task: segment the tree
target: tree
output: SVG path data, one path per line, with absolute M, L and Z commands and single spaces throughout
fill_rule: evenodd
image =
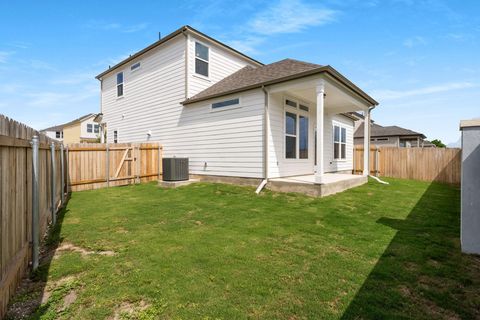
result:
M 442 142 L 440 139 L 435 139 L 430 142 L 436 146 L 436 147 L 441 148 L 446 148 L 446 145 L 443 143 Z

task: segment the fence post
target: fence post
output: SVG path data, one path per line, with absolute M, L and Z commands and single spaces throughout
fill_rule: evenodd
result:
M 70 189 L 70 178 L 69 173 L 70 169 L 69 152 L 69 148 L 67 144 L 66 151 L 66 165 L 67 177 L 66 190 L 68 194 L 71 190 Z
M 158 144 L 158 180 L 160 180 L 160 176 L 162 172 L 161 173 L 162 169 L 161 167 L 162 161 L 162 151 L 161 153 L 162 148 L 160 144 Z
M 36 135 L 32 137 L 32 199 L 32 271 L 34 271 L 38 268 L 39 260 L 39 185 L 38 181 L 39 173 L 39 139 Z
M 56 174 L 55 153 L 55 144 L 52 140 L 51 145 L 51 206 L 52 220 L 52 224 L 55 225 L 56 221 Z
M 62 207 L 64 205 L 65 197 L 65 177 L 64 172 L 65 174 L 64 157 L 64 148 L 63 143 L 61 143 L 60 148 L 60 155 L 61 173 L 61 203 Z
M 378 146 L 376 146 L 375 153 L 375 176 L 379 177 L 379 150 Z
M 110 164 L 109 155 L 109 143 L 106 143 L 106 177 L 107 187 L 111 186 L 110 185 L 110 172 L 109 168 Z

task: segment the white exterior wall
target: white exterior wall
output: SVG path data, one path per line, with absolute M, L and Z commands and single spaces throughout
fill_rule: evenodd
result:
M 118 142 L 142 142 L 146 141 L 159 142 L 163 145 L 164 157 L 188 157 L 190 162 L 190 173 L 201 174 L 260 178 L 263 176 L 262 157 L 263 147 L 262 143 L 264 100 L 263 92 L 259 89 L 243 93 L 229 98 L 240 97 L 241 107 L 211 111 L 211 100 L 183 106 L 181 102 L 185 100 L 185 50 L 187 42 L 185 36 L 181 34 L 176 37 L 153 49 L 104 77 L 102 87 L 102 110 L 107 127 L 107 143 L 113 143 L 113 131 L 118 130 Z M 190 96 L 195 94 L 246 65 L 246 60 L 242 61 L 234 55 L 212 44 L 207 43 L 210 48 L 210 80 L 194 76 L 194 41 L 190 41 L 189 66 L 190 73 L 187 75 L 190 89 Z M 116 73 L 124 71 L 124 97 L 116 98 Z M 130 71 L 130 66 L 139 61 L 142 65 L 138 70 Z M 229 99 L 223 97 L 213 102 Z M 150 130 L 151 136 L 146 135 Z
M 275 95 L 270 95 L 269 108 L 270 131 L 268 135 L 269 147 L 269 178 L 281 177 L 308 174 L 314 174 L 314 141 L 314 128 L 315 118 L 313 114 L 314 110 L 311 104 L 307 104 L 310 108 L 309 116 L 308 159 L 285 159 L 285 117 L 284 96 L 280 94 Z
M 48 137 L 56 140 L 61 141 L 64 139 L 60 138 L 56 138 L 56 131 L 40 131 Z
M 172 132 L 168 140 L 163 140 L 166 156 L 189 157 L 191 173 L 195 174 L 263 178 L 263 132 L 264 96 L 262 90 L 258 89 L 239 94 L 201 102 L 185 106 L 179 119 L 178 125 Z M 222 110 L 211 110 L 211 103 L 240 97 L 240 107 L 226 108 Z
M 94 126 L 99 124 L 95 122 L 92 120 L 96 117 L 94 116 L 91 117 L 81 122 L 80 129 L 81 129 L 80 136 L 81 139 L 97 139 L 100 135 L 100 131 L 99 129 L 99 133 L 95 133 L 94 130 Z M 87 124 L 91 124 L 92 126 L 92 131 L 91 133 L 87 132 Z
M 104 120 L 107 124 L 107 142 L 113 143 L 113 131 L 118 130 L 118 142 L 164 141 L 176 126 L 182 111 L 181 101 L 185 99 L 184 83 L 185 78 L 184 63 L 185 40 L 184 35 L 180 35 L 143 55 L 140 59 L 132 61 L 104 77 L 102 83 L 102 110 Z M 117 97 L 116 88 L 116 74 L 122 71 L 124 72 L 124 97 Z M 141 62 L 141 68 L 130 72 L 130 67 L 137 62 Z M 151 129 L 151 136 L 146 135 Z
M 325 150 L 324 157 L 324 168 L 325 172 L 332 172 L 353 170 L 353 147 L 354 121 L 340 114 L 332 114 L 326 113 L 324 118 L 325 128 L 324 146 Z M 346 160 L 334 160 L 333 147 L 333 125 L 338 125 L 346 128 Z
M 269 149 L 269 178 L 310 174 L 314 174 L 315 144 L 315 136 L 316 110 L 313 103 L 308 103 L 304 101 L 310 108 L 308 115 L 309 117 L 309 151 L 308 159 L 285 159 L 285 118 L 284 95 L 270 95 L 269 108 L 270 131 L 268 135 Z M 325 172 L 335 172 L 340 171 L 353 170 L 353 137 L 354 121 L 340 114 L 331 114 L 326 112 L 324 118 L 324 168 Z M 346 128 L 346 160 L 333 160 L 333 127 L 336 123 Z
M 245 60 L 235 55 L 218 45 L 203 40 L 192 35 L 188 35 L 188 61 L 189 59 L 188 68 L 188 96 L 190 97 L 200 92 L 228 76 L 248 65 L 253 66 L 255 65 L 249 63 Z M 209 77 L 207 78 L 201 75 L 195 74 L 195 42 L 198 42 L 209 47 Z

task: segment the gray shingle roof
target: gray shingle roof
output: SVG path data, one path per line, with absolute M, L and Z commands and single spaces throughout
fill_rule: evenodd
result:
M 48 131 L 60 131 L 65 127 L 71 125 L 75 123 L 80 122 L 94 115 L 97 115 L 94 113 L 89 113 L 71 121 L 66 123 L 54 126 L 44 129 L 40 130 L 41 132 Z
M 285 59 L 280 61 L 255 68 L 247 66 L 207 88 L 196 95 L 186 100 L 185 103 L 201 100 L 235 91 L 275 80 L 289 77 L 293 75 L 299 74 L 321 68 L 321 65 L 290 59 Z
M 407 129 L 401 127 L 395 126 L 381 126 L 377 124 L 373 123 L 371 126 L 370 135 L 372 137 L 398 136 L 421 136 L 422 138 L 426 138 L 424 134 Z M 364 138 L 364 124 L 363 122 L 355 132 L 354 137 L 357 138 Z

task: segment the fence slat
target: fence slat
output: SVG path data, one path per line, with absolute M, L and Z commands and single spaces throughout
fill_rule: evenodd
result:
M 380 147 L 377 152 L 375 148 L 370 148 L 371 156 L 370 169 L 372 174 L 378 173 L 378 175 L 388 177 L 428 181 L 433 181 L 459 185 L 460 184 L 461 158 L 461 149 L 453 148 L 410 148 L 388 147 Z M 354 148 L 354 165 L 353 170 L 355 174 L 363 171 L 363 148 Z
M 130 143 L 114 144 L 84 143 L 82 144 L 71 144 L 67 146 L 68 153 L 69 181 L 68 186 L 73 191 L 78 191 L 130 184 L 155 180 L 161 176 L 161 151 L 162 147 L 157 143 Z
M 47 224 L 51 217 L 51 209 L 50 205 L 59 203 L 60 197 L 59 189 L 61 178 L 57 169 L 54 177 L 49 177 L 53 165 L 60 167 L 59 157 L 54 154 L 60 152 L 57 141 L 52 151 L 50 144 L 55 141 L 27 126 L 4 116 L 0 114 L 0 206 L 1 210 L 0 215 L 0 319 L 4 316 L 10 299 L 27 270 L 31 261 L 34 269 L 37 264 L 38 258 L 32 255 L 39 250 L 33 250 L 39 243 L 39 236 L 45 234 Z M 35 157 L 31 142 L 34 136 L 38 136 Z M 33 210 L 38 218 L 37 230 L 33 231 Z M 33 187 L 36 183 L 38 192 L 34 193 Z M 55 186 L 52 194 L 51 182 Z M 33 170 L 37 172 L 35 180 Z

